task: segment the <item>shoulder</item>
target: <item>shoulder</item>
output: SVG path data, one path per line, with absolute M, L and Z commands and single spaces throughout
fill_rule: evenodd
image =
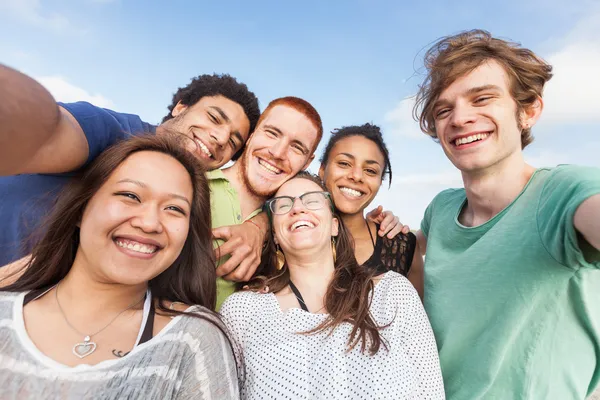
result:
M 453 203 L 463 201 L 466 197 L 465 188 L 449 188 L 451 189 L 446 189 L 435 196 L 431 203 L 438 205 L 445 204 L 449 202 Z
M 19 292 L 12 292 L 0 291 L 0 320 L 7 319 L 11 319 L 14 317 L 13 313 L 14 307 L 17 301 L 22 301 L 25 293 Z
M 600 182 L 600 168 L 567 164 L 563 164 L 553 168 L 542 168 L 537 170 L 537 173 L 541 175 L 549 182 L 558 182 L 562 181 L 570 183 L 574 182 L 590 180 Z
M 377 290 L 384 292 L 391 297 L 400 299 L 406 297 L 411 298 L 415 296 L 418 298 L 418 294 L 413 286 L 408 279 L 401 274 L 394 271 L 390 271 L 384 274 L 384 275 L 376 286 Z
M 184 314 L 177 316 L 178 320 L 173 328 L 174 333 L 179 333 L 188 338 L 195 340 L 201 338 L 201 343 L 196 343 L 191 347 L 198 348 L 203 347 L 206 345 L 210 347 L 216 345 L 220 346 L 226 344 L 227 336 L 225 325 L 218 314 L 204 307 L 198 305 L 189 307 L 184 310 L 179 309 L 178 311 L 184 311 Z
M 264 304 L 268 301 L 268 298 L 271 294 L 260 293 L 248 290 L 244 290 L 231 294 L 224 302 L 219 312 L 223 317 L 236 316 L 244 316 L 249 314 L 256 310 L 261 309 Z

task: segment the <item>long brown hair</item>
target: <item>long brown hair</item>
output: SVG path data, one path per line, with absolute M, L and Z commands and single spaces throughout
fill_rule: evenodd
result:
M 333 331 L 341 323 L 347 322 L 353 325 L 347 344 L 349 352 L 360 343 L 362 352 L 367 351 L 367 342 L 369 342 L 368 351 L 372 355 L 378 351 L 383 341 L 379 331 L 382 327 L 377 325 L 370 312 L 370 308 L 374 286 L 373 279 L 377 274 L 376 270 L 364 268 L 359 265 L 355 257 L 353 239 L 332 205 L 332 215 L 339 220 L 338 236 L 336 238 L 336 255 L 334 276 L 328 287 L 324 300 L 325 307 L 329 314 L 328 318 L 315 328 L 303 333 L 308 334 L 316 333 L 327 330 Z M 261 263 L 255 275 L 247 285 L 250 290 L 261 290 L 268 286 L 270 292 L 277 293 L 286 287 L 290 281 L 289 269 L 286 264 L 281 270 L 277 270 L 276 246 L 273 235 L 267 235 L 266 247 L 263 251 Z M 301 171 L 294 179 L 306 179 L 317 184 L 325 191 L 327 190 L 320 178 L 305 171 Z
M 18 292 L 42 289 L 56 284 L 66 276 L 72 267 L 79 244 L 79 231 L 78 224 L 89 201 L 123 161 L 133 154 L 142 151 L 153 151 L 171 156 L 184 166 L 191 178 L 193 190 L 189 231 L 182 251 L 172 265 L 148 283 L 151 293 L 158 301 L 157 309 L 168 315 L 179 314 L 165 306 L 166 301 L 179 302 L 191 305 L 201 305 L 213 311 L 216 304 L 216 283 L 215 260 L 212 244 L 211 222 L 209 189 L 204 170 L 192 154 L 183 147 L 181 135 L 165 133 L 160 135 L 144 135 L 122 141 L 103 152 L 89 167 L 85 169 L 66 186 L 59 196 L 55 206 L 42 227 L 41 239 L 33 249 L 31 258 L 25 266 L 25 272 L 16 282 L 3 288 L 4 291 Z
M 552 67 L 532 51 L 522 47 L 517 43 L 492 37 L 490 33 L 484 30 L 470 30 L 451 36 L 441 38 L 428 49 L 424 56 L 424 62 L 427 75 L 416 96 L 416 103 L 413 110 L 414 117 L 419 121 L 421 130 L 433 138 L 437 139 L 433 109 L 436 101 L 440 94 L 450 85 L 459 78 L 469 73 L 487 61 L 494 60 L 501 64 L 509 76 L 511 94 L 517 105 L 517 113 L 525 110 L 532 106 L 542 94 L 545 83 L 552 78 Z M 524 148 L 534 140 L 530 128 L 522 127 L 520 121 L 522 148 Z

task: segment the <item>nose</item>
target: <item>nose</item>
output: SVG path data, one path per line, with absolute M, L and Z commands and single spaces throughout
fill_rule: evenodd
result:
M 273 158 L 278 159 L 283 159 L 285 153 L 286 147 L 286 145 L 283 140 L 277 140 L 273 146 L 269 148 L 269 153 Z
M 210 136 L 213 141 L 220 147 L 224 147 L 228 142 L 230 138 L 231 133 L 229 128 L 225 126 L 219 126 L 221 127 L 216 127 L 211 131 Z
M 294 202 L 291 209 L 290 210 L 290 214 L 293 215 L 297 215 L 295 214 L 306 212 L 306 208 L 302 202 L 300 198 L 296 198 L 295 200 L 294 198 Z
M 363 178 L 363 172 L 361 167 L 359 166 L 354 166 L 356 167 L 351 168 L 349 172 L 349 179 L 350 179 L 357 182 L 361 182 Z
M 473 107 L 467 104 L 456 104 L 454 108 L 451 113 L 451 123 L 453 127 L 460 128 L 473 123 L 476 121 L 476 113 Z
M 145 207 L 140 207 L 139 211 L 135 217 L 131 219 L 131 224 L 132 226 L 141 230 L 146 233 L 163 233 L 163 227 L 162 222 L 160 216 L 160 211 L 157 206 L 149 205 L 143 206 Z

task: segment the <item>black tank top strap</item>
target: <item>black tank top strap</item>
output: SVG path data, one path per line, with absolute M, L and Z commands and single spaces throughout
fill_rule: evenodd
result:
M 138 345 L 146 342 L 152 339 L 153 335 L 154 322 L 155 316 L 155 308 L 153 298 L 150 303 L 150 307 L 148 317 L 141 336 Z
M 300 292 L 290 279 L 289 284 L 290 288 L 294 294 L 298 301 L 298 302 L 303 310 L 309 312 L 309 311 Z

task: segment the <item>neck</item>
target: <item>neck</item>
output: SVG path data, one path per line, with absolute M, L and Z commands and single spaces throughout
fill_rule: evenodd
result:
M 242 176 L 241 160 L 239 160 L 230 167 L 222 170 L 227 179 L 237 192 L 240 201 L 243 217 L 244 218 L 259 207 L 266 201 L 266 197 L 257 196 L 249 190 Z
M 77 257 L 71 269 L 65 278 L 59 283 L 59 293 L 60 301 L 63 306 L 72 310 L 76 310 L 80 313 L 89 315 L 92 314 L 97 316 L 117 313 L 125 309 L 137 300 L 142 300 L 147 289 L 147 283 L 136 285 L 126 285 L 109 283 L 105 283 L 98 279 L 94 279 L 88 272 L 88 269 L 81 260 L 81 257 Z M 141 308 L 143 303 L 141 301 L 134 308 Z
M 328 287 L 333 277 L 335 269 L 331 250 L 327 251 L 322 251 L 322 257 L 309 257 L 295 258 L 286 256 L 287 265 L 289 269 L 291 281 L 297 286 L 304 296 L 317 297 L 320 299 L 324 299 Z
M 525 163 L 522 152 L 518 152 L 496 165 L 483 171 L 471 172 L 462 172 L 467 200 L 467 206 L 463 213 L 461 218 L 467 226 L 476 226 L 486 222 L 506 208 L 522 191 L 535 171 L 535 168 Z
M 360 212 L 353 214 L 341 214 L 341 218 L 345 226 L 349 230 L 353 237 L 355 239 L 369 234 L 367 230 L 367 224 L 365 219 L 361 210 Z

